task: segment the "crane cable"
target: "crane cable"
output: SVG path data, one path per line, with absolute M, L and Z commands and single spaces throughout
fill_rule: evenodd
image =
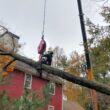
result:
M 43 21 L 43 25 L 42 36 L 44 36 L 45 28 L 45 22 L 46 10 L 46 0 L 44 0 L 44 10 Z

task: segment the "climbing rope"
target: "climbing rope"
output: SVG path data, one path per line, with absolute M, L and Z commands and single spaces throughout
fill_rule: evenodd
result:
M 46 10 L 46 0 L 44 0 L 44 10 L 43 21 L 43 25 L 42 36 L 44 36 L 45 28 L 45 22 Z

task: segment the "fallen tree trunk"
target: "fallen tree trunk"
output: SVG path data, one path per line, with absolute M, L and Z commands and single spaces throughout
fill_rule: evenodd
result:
M 74 83 L 88 88 L 93 89 L 99 92 L 103 93 L 107 95 L 110 95 L 110 87 L 100 83 L 93 81 L 92 81 L 79 77 L 76 76 L 63 71 L 49 66 L 43 64 L 42 67 L 42 69 L 49 73 L 50 74 L 56 75 L 66 80 Z M 35 68 L 36 68 L 38 67 L 40 63 L 33 60 L 25 57 L 18 54 L 10 53 L 12 52 L 6 52 L 2 50 L 3 53 L 0 53 L 0 54 L 4 55 L 8 55 L 11 56 L 17 60 L 21 61 Z

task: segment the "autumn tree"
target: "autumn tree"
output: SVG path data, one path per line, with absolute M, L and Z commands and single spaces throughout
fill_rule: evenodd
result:
M 69 61 L 68 59 L 69 65 L 66 69 L 66 70 L 71 72 L 76 75 L 79 76 L 81 75 L 81 70 L 80 72 L 81 68 L 81 56 L 75 51 L 73 51 L 70 56 L 70 57 Z
M 90 51 L 90 55 L 92 63 L 93 71 L 95 79 L 99 81 L 109 85 L 110 81 L 109 73 L 110 69 L 110 25 L 109 27 L 110 23 L 110 6 L 108 5 L 102 7 L 102 11 L 100 13 L 103 18 L 103 20 L 105 24 L 105 25 L 102 26 L 101 24 L 97 24 L 97 25 L 93 23 L 90 19 L 87 19 L 87 24 L 88 30 L 90 37 L 88 40 L 89 47 Z M 110 109 L 110 105 L 109 100 L 110 102 L 110 97 L 105 96 L 107 95 L 103 95 L 99 93 L 98 92 L 98 97 L 97 98 L 100 106 L 100 110 L 108 110 Z M 103 99 L 107 98 L 106 99 L 106 100 Z
M 53 61 L 52 66 L 60 69 L 64 69 L 68 64 L 67 62 L 67 58 L 64 52 L 63 48 L 61 48 L 57 46 L 53 49 L 52 49 L 54 53 L 53 58 L 53 59 L 52 63 Z
M 65 54 L 64 55 L 64 51 L 63 48 L 61 48 L 57 46 L 58 47 L 53 48 L 55 49 L 50 48 L 51 51 L 52 49 L 54 53 L 53 60 L 53 64 L 52 66 L 56 68 L 62 69 L 63 70 L 74 74 L 75 72 L 78 77 L 80 73 L 79 72 L 79 56 L 77 52 L 72 52 L 69 61 L 67 58 Z M 64 94 L 67 98 L 67 100 L 71 101 L 76 100 L 77 96 L 77 92 L 76 88 L 77 89 L 76 85 L 70 82 L 66 81 L 63 82 L 65 82 L 64 89 Z
M 20 46 L 18 43 L 18 39 L 15 37 L 14 36 L 11 32 L 7 31 L 9 30 L 7 29 L 3 26 L 0 25 L 0 48 L 7 51 L 15 53 L 17 53 L 18 50 Z M 1 80 L 10 73 L 14 70 L 15 65 L 16 65 L 14 61 L 15 61 L 14 58 L 11 57 L 7 55 L 0 55 L 0 72 L 1 72 L 0 76 L 0 80 Z
M 77 101 L 81 106 L 85 107 L 85 104 L 87 100 L 86 96 L 87 94 L 84 88 L 82 87 L 67 81 L 65 81 L 64 89 L 64 93 L 67 98 L 67 100 L 72 101 Z M 73 51 L 71 54 L 69 59 L 68 60 L 69 65 L 65 68 L 65 72 L 66 71 L 79 77 L 83 76 L 83 73 L 84 75 L 86 70 L 84 70 L 85 67 L 83 63 L 84 63 L 84 58 L 81 54 L 80 56 L 76 51 Z
M 110 71 L 110 65 L 109 67 L 110 63 L 110 34 L 109 30 L 110 16 L 109 18 L 110 12 L 110 7 L 104 7 L 103 6 L 102 11 L 100 14 L 104 17 L 104 21 L 106 22 L 106 26 L 99 26 L 99 24 L 97 25 L 93 24 L 89 19 L 87 21 L 88 31 L 91 36 L 92 37 L 88 40 L 90 47 L 90 53 L 92 61 L 92 63 L 94 74 L 97 77 L 95 77 L 98 81 L 98 78 L 102 78 L 100 76 L 100 74 L 103 78 L 104 81 L 106 77 L 108 74 L 109 69 Z

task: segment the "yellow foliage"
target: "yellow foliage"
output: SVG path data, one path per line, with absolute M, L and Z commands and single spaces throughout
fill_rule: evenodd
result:
M 4 77 L 8 76 L 8 72 L 3 72 L 2 76 L 3 74 L 3 78 Z
M 3 71 L 4 71 L 3 69 L 12 59 L 13 61 L 13 58 L 9 56 L 4 55 L 0 55 L 0 69 Z M 5 72 L 3 72 L 3 75 L 4 76 L 8 76 L 8 74 L 12 72 L 14 69 L 16 65 L 16 63 L 14 62 L 12 63 L 7 67 Z
M 14 62 L 9 65 L 8 65 L 11 60 L 12 62 L 13 58 L 7 55 L 0 55 L 0 76 L 2 73 L 2 76 L 6 76 L 14 70 L 16 63 Z M 9 51 L 16 53 L 16 50 L 22 46 L 22 45 L 17 46 L 15 39 L 11 39 L 10 36 L 10 34 L 7 38 L 7 35 L 5 38 L 5 35 L 3 39 L 2 37 L 0 40 L 0 47 L 1 49 L 6 51 L 7 52 L 11 52 Z M 15 45 L 12 45 L 12 43 L 13 41 Z M 4 70 L 4 67 L 6 67 L 6 70 Z
M 67 80 L 64 86 L 64 94 L 67 98 L 67 100 L 71 101 L 75 101 L 79 103 L 82 107 L 85 107 L 85 103 L 86 103 L 88 99 L 87 92 L 86 90 L 79 86 L 70 82 L 67 82 Z
M 85 103 L 87 100 L 86 96 L 84 96 L 88 94 L 85 94 L 85 92 L 82 87 L 79 86 L 70 82 L 65 81 L 64 90 L 64 94 L 67 98 L 67 100 L 72 101 L 76 101 L 81 105 L 84 107 Z M 80 64 L 81 58 L 78 54 L 77 52 L 73 52 L 71 55 L 71 57 L 69 61 L 69 66 L 65 68 L 65 71 L 70 73 L 71 74 L 75 75 L 80 77 L 81 73 L 80 68 Z
M 14 65 L 9 65 L 6 70 L 8 72 L 12 72 L 14 69 Z
M 70 82 L 68 82 L 66 81 L 64 88 L 64 93 L 67 98 L 67 100 L 72 101 L 76 101 L 77 99 L 77 89 L 76 85 Z

